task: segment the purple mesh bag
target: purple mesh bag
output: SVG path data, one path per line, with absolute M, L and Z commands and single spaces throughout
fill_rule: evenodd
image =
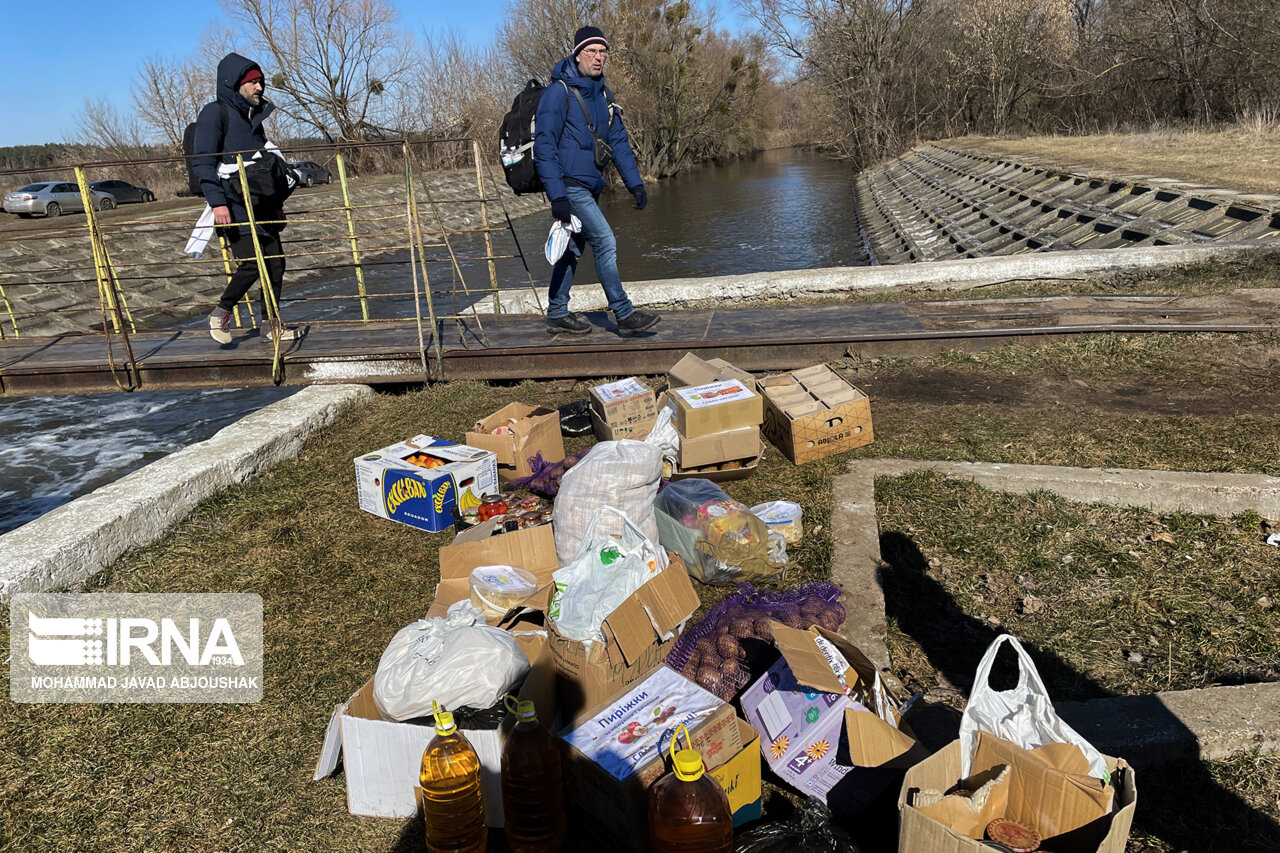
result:
M 759 636 L 765 627 L 758 621 L 772 619 L 797 627 L 820 624 L 834 631 L 843 623 L 845 613 L 839 602 L 839 588 L 830 581 L 814 581 L 785 591 L 759 590 L 749 583 L 737 584 L 739 592 L 714 606 L 703 619 L 686 630 L 676 642 L 668 656 L 666 663 L 727 702 L 750 681 L 752 674 L 746 663 L 750 656 L 752 642 L 763 644 L 772 640 L 772 636 Z M 710 658 L 710 663 L 702 664 L 702 658 Z M 722 623 L 727 623 L 727 630 L 721 630 Z

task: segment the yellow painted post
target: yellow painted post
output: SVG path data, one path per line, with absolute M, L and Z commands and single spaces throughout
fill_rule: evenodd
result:
M 120 332 L 122 327 L 122 310 L 114 282 L 114 276 L 98 224 L 93 200 L 83 168 L 76 166 L 74 171 L 82 199 L 90 238 L 100 299 L 110 317 L 114 332 Z
M 496 273 L 496 267 L 493 257 L 493 249 L 489 226 L 486 197 L 482 171 L 481 149 L 478 140 L 473 140 L 473 156 L 480 201 L 480 213 L 488 262 L 488 266 L 493 294 L 494 314 L 500 314 L 499 290 Z
M 264 307 L 267 313 L 267 327 L 269 336 L 276 325 L 283 327 L 283 323 L 279 318 L 279 313 L 256 228 L 256 220 L 242 154 L 237 154 L 236 160 L 245 207 L 259 273 L 259 284 L 262 290 Z M 278 384 L 284 379 L 279 337 L 273 337 L 273 380 Z
M 6 312 L 9 317 L 10 324 L 13 330 L 13 335 L 15 339 L 21 338 L 12 307 L 5 293 L 2 285 L 0 285 L 0 298 L 4 301 Z M 2 325 L 0 328 L 0 341 L 5 339 Z
M 351 246 L 351 251 L 356 272 L 357 284 L 363 319 L 369 321 L 369 315 L 363 270 L 358 249 L 357 236 L 353 218 L 348 189 L 348 183 L 343 156 L 339 152 L 336 157 Z
M 407 201 L 410 214 L 411 232 L 411 242 L 415 242 L 423 279 L 423 288 L 425 292 L 432 329 L 432 341 L 435 352 L 437 368 L 442 379 L 444 367 L 438 325 L 434 309 L 434 303 L 426 267 L 425 252 L 411 169 L 411 161 L 409 145 L 406 141 L 403 145 L 403 154 L 405 162 Z M 421 334 L 421 309 L 416 307 L 415 312 L 418 316 L 420 346 L 424 361 L 424 374 L 426 374 L 425 355 Z M 415 288 L 415 302 L 418 295 Z
M 222 254 L 225 275 L 229 284 L 233 275 L 232 258 L 233 257 L 224 234 L 218 233 L 218 238 Z M 256 325 L 256 320 L 249 296 L 246 292 L 243 302 L 248 314 L 250 327 Z M 244 328 L 244 324 L 242 324 L 239 311 L 240 304 L 238 303 L 233 308 L 234 321 L 237 328 Z

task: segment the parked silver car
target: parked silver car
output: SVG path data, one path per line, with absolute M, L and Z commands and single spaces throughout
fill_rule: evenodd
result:
M 78 186 L 69 182 L 41 182 L 27 185 L 4 196 L 3 205 L 5 211 L 26 218 L 39 214 L 49 217 L 55 217 L 67 212 L 83 212 L 84 208 Z M 97 210 L 110 210 L 116 207 L 116 200 L 110 194 L 90 189 Z
M 136 186 L 125 181 L 111 179 L 113 180 L 101 180 L 90 183 L 90 189 L 103 192 L 112 196 L 118 205 L 133 202 L 144 203 L 154 202 L 155 198 L 154 193 L 147 188 Z
M 316 184 L 330 184 L 332 179 L 330 172 L 323 167 L 311 161 L 296 161 L 288 163 L 299 175 L 303 186 L 310 187 Z

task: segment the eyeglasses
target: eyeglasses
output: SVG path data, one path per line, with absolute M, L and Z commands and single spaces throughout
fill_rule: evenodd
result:
M 590 56 L 599 56 L 605 58 L 608 56 L 608 48 L 584 48 L 580 53 Z

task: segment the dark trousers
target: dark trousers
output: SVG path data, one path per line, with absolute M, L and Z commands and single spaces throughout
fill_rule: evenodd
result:
M 222 309 L 231 311 L 260 277 L 251 234 L 240 234 L 238 229 L 228 229 L 226 236 L 235 257 L 241 261 L 231 277 L 219 303 Z M 280 302 L 283 277 L 286 266 L 279 234 L 265 235 L 259 233 L 259 239 L 269 280 L 278 307 Z M 264 293 L 262 308 L 264 321 L 267 315 Z

